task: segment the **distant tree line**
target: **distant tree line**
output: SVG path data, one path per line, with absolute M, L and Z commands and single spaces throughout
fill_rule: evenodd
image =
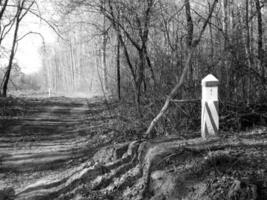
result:
M 257 0 L 234 1 L 228 0 L 213 1 L 209 0 L 200 2 L 192 0 L 177 1 L 173 0 L 147 0 L 143 1 L 117 0 L 74 1 L 70 0 L 56 4 L 62 16 L 59 26 L 68 40 L 68 47 L 63 46 L 57 47 L 59 51 L 67 51 L 68 61 L 62 61 L 60 65 L 64 71 L 69 67 L 71 72 L 79 74 L 79 68 L 94 68 L 97 64 L 87 63 L 97 56 L 102 71 L 101 76 L 104 89 L 108 91 L 108 87 L 113 87 L 112 91 L 120 97 L 130 91 L 133 92 L 137 106 L 142 103 L 142 98 L 148 94 L 158 92 L 163 96 L 168 94 L 179 80 L 185 67 L 191 47 L 196 46 L 188 63 L 189 67 L 185 78 L 185 82 L 179 92 L 175 94 L 176 98 L 198 98 L 200 94 L 200 81 L 207 73 L 212 73 L 220 79 L 220 97 L 224 100 L 242 100 L 248 103 L 256 101 L 265 96 L 266 92 L 266 33 L 266 9 L 263 1 Z M 81 75 L 90 77 L 90 73 Z M 207 22 L 204 30 L 203 24 Z M 195 42 L 199 43 L 197 47 Z
M 266 9 L 263 1 L 257 0 L 234 1 L 228 0 L 198 2 L 193 0 L 175 1 L 159 0 L 131 1 L 113 0 L 75 1 L 70 0 L 62 2 L 54 2 L 60 16 L 56 28 L 61 31 L 57 44 L 42 48 L 45 81 L 47 86 L 55 90 L 64 90 L 69 91 L 82 90 L 86 91 L 101 90 L 105 93 L 117 94 L 118 98 L 132 94 L 138 108 L 146 96 L 153 93 L 157 96 L 166 96 L 180 79 L 192 46 L 199 39 L 199 43 L 192 53 L 185 78 L 185 82 L 174 96 L 178 98 L 198 98 L 200 94 L 200 80 L 208 73 L 212 73 L 220 79 L 220 93 L 223 100 L 242 100 L 248 103 L 260 100 L 266 96 L 266 27 Z M 34 6 L 36 2 L 32 0 L 22 0 L 18 1 L 4 0 L 0 2 L 1 8 L 0 16 L 1 26 L 1 44 L 8 34 L 13 33 L 13 41 L 10 49 L 1 48 L 1 56 L 7 56 L 9 61 L 1 83 L 1 95 L 6 96 L 9 79 L 19 38 L 18 33 L 20 23 L 27 13 L 35 13 Z M 204 30 L 203 24 L 207 22 Z M 201 33 L 201 38 L 196 37 Z

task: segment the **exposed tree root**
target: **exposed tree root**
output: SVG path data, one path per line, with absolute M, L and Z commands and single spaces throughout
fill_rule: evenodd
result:
M 208 185 L 205 185 L 198 177 L 208 176 L 211 171 L 220 174 L 219 168 L 226 164 L 229 169 L 236 167 L 235 163 L 246 162 L 250 163 L 248 159 L 240 159 L 241 155 L 244 157 L 246 153 L 244 149 L 256 148 L 257 160 L 260 152 L 259 148 L 264 149 L 265 154 L 267 150 L 267 138 L 252 139 L 232 137 L 227 139 L 219 138 L 215 138 L 205 141 L 201 139 L 195 139 L 180 141 L 174 139 L 148 142 L 135 141 L 131 143 L 116 145 L 104 148 L 95 155 L 92 161 L 83 164 L 73 172 L 65 175 L 53 181 L 44 180 L 29 187 L 17 195 L 17 199 L 54 199 L 71 199 L 75 198 L 80 199 L 93 199 L 92 195 L 96 193 L 103 195 L 108 199 L 112 198 L 119 199 L 155 199 L 166 198 L 190 195 L 190 199 L 201 199 L 200 196 L 207 196 L 204 192 L 208 190 Z M 198 191 L 198 195 L 188 189 L 188 185 Z M 266 155 L 261 162 L 266 168 Z M 232 149 L 243 149 L 238 151 Z M 180 190 L 184 190 L 182 192 L 176 193 Z M 89 194 L 85 192 L 90 190 Z

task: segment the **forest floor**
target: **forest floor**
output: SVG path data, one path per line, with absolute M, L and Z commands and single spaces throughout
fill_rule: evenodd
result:
M 117 102 L 104 103 L 101 98 L 84 99 L 59 97 L 61 98 L 34 98 L 0 99 L 0 200 L 9 199 L 137 199 L 152 199 L 156 200 L 171 199 L 205 200 L 238 199 L 248 200 L 255 199 L 267 199 L 267 127 L 260 127 L 247 131 L 235 133 L 225 132 L 220 134 L 220 137 L 203 141 L 198 135 L 188 134 L 190 137 L 182 140 L 180 135 L 174 134 L 169 136 L 147 140 L 143 139 L 141 130 L 124 131 L 120 129 L 122 123 L 126 124 L 135 123 L 127 120 L 117 113 L 121 106 Z

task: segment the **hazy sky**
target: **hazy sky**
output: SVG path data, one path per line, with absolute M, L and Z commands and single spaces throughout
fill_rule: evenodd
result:
M 41 57 L 39 53 L 39 49 L 43 43 L 42 39 L 39 35 L 31 34 L 19 42 L 19 45 L 17 53 L 15 57 L 17 62 L 18 62 L 20 67 L 21 67 L 23 72 L 27 74 L 37 72 L 41 68 L 42 64 Z M 36 17 L 30 14 L 24 18 L 22 26 L 20 28 L 20 36 L 30 31 L 37 32 L 43 35 L 45 41 L 44 41 L 47 45 L 52 44 L 56 41 L 56 35 L 54 32 L 47 24 Z M 43 17 L 47 19 L 51 18 L 55 18 L 55 13 L 56 13 L 50 0 L 38 0 L 39 7 Z M 51 1 L 55 2 L 56 0 Z M 10 43 L 8 46 L 10 47 Z
M 42 65 L 41 60 L 41 55 L 39 54 L 39 50 L 43 43 L 43 39 L 39 35 L 35 34 L 30 34 L 22 40 L 21 40 L 19 44 L 18 49 L 16 56 L 16 59 L 22 69 L 23 72 L 28 74 L 31 73 L 36 72 L 40 69 Z M 43 35 L 45 44 L 53 43 L 55 40 L 55 34 L 43 23 L 37 22 L 39 23 L 32 23 L 32 21 L 29 21 L 29 24 L 22 28 L 21 31 L 25 33 L 31 31 L 38 32 Z
M 24 73 L 28 74 L 36 72 L 41 69 L 42 63 L 41 54 L 40 56 L 39 50 L 43 43 L 42 37 L 36 34 L 30 34 L 22 40 L 19 43 L 18 49 L 15 58 Z M 56 34 L 54 32 L 47 24 L 31 14 L 28 14 L 23 20 L 19 33 L 19 37 L 30 31 L 39 33 L 43 36 L 45 44 L 47 45 L 55 42 L 56 38 Z M 39 7 L 43 17 L 49 19 L 53 13 L 53 8 L 47 3 L 48 2 L 44 0 L 39 2 Z

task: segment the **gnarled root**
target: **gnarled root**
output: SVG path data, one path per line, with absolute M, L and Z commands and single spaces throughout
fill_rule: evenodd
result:
M 17 199 L 48 199 L 54 199 L 71 199 L 75 198 L 80 199 L 86 198 L 88 199 L 92 198 L 93 193 L 107 197 L 112 197 L 116 199 L 155 199 L 188 196 L 192 199 L 201 199 L 200 196 L 205 196 L 209 186 L 197 177 L 212 176 L 210 172 L 216 173 L 220 175 L 221 171 L 219 167 L 227 164 L 227 168 L 233 168 L 240 161 L 239 156 L 247 152 L 231 150 L 235 148 L 239 149 L 246 148 L 262 147 L 267 148 L 267 139 L 256 139 L 234 138 L 223 139 L 219 138 L 214 138 L 209 140 L 195 139 L 181 141 L 174 139 L 155 141 L 136 141 L 129 143 L 116 145 L 104 148 L 95 155 L 92 161 L 85 163 L 70 173 L 65 174 L 61 179 L 39 183 L 28 187 L 24 191 L 17 195 Z M 193 190 L 198 191 L 197 194 Z

